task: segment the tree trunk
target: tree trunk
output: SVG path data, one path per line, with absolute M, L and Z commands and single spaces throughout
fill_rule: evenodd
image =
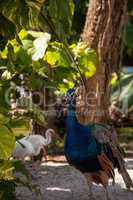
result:
M 119 65 L 120 60 L 121 44 L 121 35 L 123 26 L 125 22 L 125 17 L 127 13 L 127 0 L 90 0 L 86 18 L 86 20 L 83 32 L 81 36 L 83 42 L 87 43 L 89 47 L 95 49 L 98 57 L 98 61 L 96 73 L 94 76 L 86 80 L 86 89 L 85 93 L 82 86 L 78 91 L 79 103 L 83 103 L 81 107 L 77 105 L 77 117 L 80 123 L 85 124 L 91 122 L 104 122 L 104 123 L 109 121 L 109 111 L 111 88 L 110 82 L 112 73 Z

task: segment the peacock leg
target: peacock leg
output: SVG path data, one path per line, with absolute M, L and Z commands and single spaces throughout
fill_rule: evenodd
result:
M 88 181 L 89 190 L 89 194 L 90 200 L 95 200 L 94 195 L 93 197 L 92 186 L 92 182 L 90 181 Z
M 93 197 L 92 186 L 93 185 L 91 179 L 90 180 L 90 175 L 87 173 L 86 173 L 84 174 L 87 181 L 87 183 L 89 187 L 89 199 L 91 200 L 95 200 L 94 195 Z
M 107 185 L 105 188 L 106 200 L 111 200 L 109 193 L 109 187 Z

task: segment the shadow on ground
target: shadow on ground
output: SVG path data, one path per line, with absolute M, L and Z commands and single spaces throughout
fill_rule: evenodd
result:
M 46 163 L 42 163 L 42 165 L 39 171 L 35 172 L 36 178 L 33 182 L 34 182 L 39 185 L 40 188 L 42 193 L 42 199 L 45 200 L 89 200 L 89 195 L 88 197 L 89 192 L 87 184 L 85 179 L 83 175 L 73 167 L 69 166 L 65 163 L 61 163 L 50 162 Z M 111 186 L 109 187 L 110 197 L 113 200 L 133 200 L 133 193 L 124 189 L 124 184 L 122 179 L 120 175 L 116 172 L 116 183 L 115 187 Z M 18 200 L 37 200 L 37 198 L 24 188 L 18 188 L 17 192 Z M 105 198 L 105 192 L 102 186 L 93 185 L 93 192 L 96 199 L 100 200 L 104 200 Z M 127 160 L 127 164 L 129 171 L 132 176 L 133 173 L 133 160 Z

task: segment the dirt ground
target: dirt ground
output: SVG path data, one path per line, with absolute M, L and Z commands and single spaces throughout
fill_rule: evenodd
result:
M 88 200 L 90 199 L 88 195 L 89 193 L 88 187 L 85 179 L 83 175 L 78 171 L 72 167 L 67 164 L 66 162 L 62 162 L 62 159 L 61 159 L 57 161 L 42 162 L 40 169 L 36 171 L 34 171 L 34 175 L 35 175 L 33 182 L 34 183 L 38 185 L 41 191 L 42 196 L 42 200 Z M 116 183 L 115 187 L 111 185 L 109 186 L 110 198 L 112 200 L 133 200 L 133 191 L 127 191 L 125 188 L 124 182 L 123 181 L 121 175 L 120 176 L 116 170 Z M 38 200 L 38 197 L 34 194 L 27 190 L 29 189 L 23 187 L 19 187 L 16 191 L 18 199 L 21 200 Z M 106 199 L 105 197 L 105 193 L 103 187 L 99 185 L 93 185 L 93 192 L 95 199 L 102 200 Z M 126 159 L 126 163 L 128 171 L 133 180 L 133 159 Z

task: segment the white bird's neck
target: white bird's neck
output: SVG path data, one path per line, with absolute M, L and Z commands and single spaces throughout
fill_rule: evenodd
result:
M 52 139 L 52 137 L 51 133 L 47 133 L 46 135 L 46 139 L 47 145 L 51 143 Z
M 44 145 L 49 145 L 51 143 L 52 139 L 52 132 L 54 132 L 54 130 L 52 129 L 48 129 L 45 134 L 45 138 L 46 136 L 45 141 L 46 144 Z

